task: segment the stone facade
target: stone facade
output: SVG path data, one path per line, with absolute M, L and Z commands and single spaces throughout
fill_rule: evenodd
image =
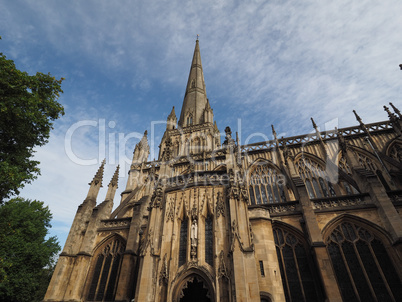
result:
M 272 126 L 274 140 L 240 146 L 237 136 L 233 138 L 229 126 L 225 130 L 225 141 L 221 144 L 220 135 L 206 93 L 199 46 L 197 40 L 179 122 L 173 109 L 168 118 L 157 161 L 148 162 L 149 149 L 146 132 L 135 148 L 127 186 L 121 194 L 120 204 L 112 211 L 113 199 L 117 186 L 117 170 L 109 185 L 106 200 L 97 205 L 96 200 L 102 181 L 104 162 L 91 182 L 88 196 L 79 207 L 44 300 L 49 301 L 199 301 L 224 302 L 247 301 L 402 301 L 402 257 L 402 115 L 391 103 L 393 112 L 384 106 L 390 120 L 366 125 L 355 112 L 359 126 L 320 132 L 312 119 L 314 134 L 279 139 Z

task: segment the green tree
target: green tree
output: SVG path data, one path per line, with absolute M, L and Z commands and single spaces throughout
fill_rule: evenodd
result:
M 26 200 L 22 198 L 16 198 L 8 201 L 0 206 L 0 301 L 15 302 L 28 302 L 40 301 L 43 299 L 55 262 L 55 257 L 60 250 L 60 246 L 56 237 L 46 238 L 52 216 L 47 206 L 44 206 L 43 202 L 37 201 Z
M 37 73 L 31 76 L 25 72 L 18 70 L 12 60 L 8 60 L 4 54 L 0 52 L 0 204 L 7 198 L 18 193 L 25 183 L 29 183 L 40 174 L 38 166 L 40 162 L 32 160 L 35 147 L 46 144 L 54 121 L 64 114 L 64 107 L 56 101 L 62 92 L 61 85 L 63 78 L 58 80 L 49 74 Z

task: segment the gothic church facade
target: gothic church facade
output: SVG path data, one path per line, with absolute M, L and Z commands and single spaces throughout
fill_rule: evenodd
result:
M 149 148 L 146 132 L 135 148 L 128 181 L 118 206 L 113 210 L 113 200 L 117 188 L 118 168 L 109 184 L 105 200 L 97 204 L 97 196 L 102 183 L 104 161 L 91 182 L 88 195 L 78 209 L 46 294 L 44 301 L 108 301 L 163 302 L 208 301 L 212 302 L 303 301 L 402 301 L 402 295 L 402 132 L 402 113 L 391 104 L 393 112 L 384 105 L 390 120 L 365 125 L 355 111 L 358 126 L 320 132 L 313 120 L 314 134 L 278 138 L 272 126 L 273 140 L 243 146 L 227 126 L 223 143 L 207 97 L 198 40 L 197 39 L 183 103 L 178 121 L 174 108 L 167 118 L 167 127 L 161 142 L 158 160 L 148 162 Z

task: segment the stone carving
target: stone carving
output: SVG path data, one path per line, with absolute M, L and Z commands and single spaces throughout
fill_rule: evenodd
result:
M 227 188 L 229 198 L 232 198 L 238 200 L 240 199 L 240 195 L 239 188 L 237 182 L 235 178 L 235 175 L 232 169 L 229 172 L 229 185 L 228 190 Z
M 173 151 L 173 146 L 172 141 L 170 135 L 166 140 L 165 144 L 165 148 L 164 151 L 163 156 L 162 156 L 165 161 L 168 161 L 172 159 Z
M 105 220 L 101 221 L 101 223 L 102 227 L 107 228 L 120 228 L 129 227 L 131 222 L 131 219 L 121 219 L 119 220 L 116 219 L 112 220 Z
M 181 195 L 179 203 L 177 207 L 176 216 L 179 216 L 179 212 L 182 204 L 184 193 L 181 194 L 183 195 Z
M 218 279 L 224 278 L 229 279 L 229 273 L 226 266 L 225 261 L 224 253 L 223 250 L 220 252 L 219 259 L 218 275 Z
M 296 204 L 292 204 L 290 205 L 270 205 L 268 206 L 268 210 L 270 214 L 277 214 L 287 212 L 294 212 L 298 209 L 297 208 Z
M 225 216 L 225 204 L 222 194 L 223 196 L 222 192 L 218 192 L 217 194 L 216 211 L 216 215 L 217 219 L 221 214 L 224 218 Z
M 236 220 L 233 220 L 231 228 L 231 246 L 230 251 L 233 252 L 235 248 L 235 244 L 236 238 L 239 242 L 240 247 L 242 245 L 241 240 L 238 229 L 238 226 Z
M 226 136 L 223 145 L 225 147 L 225 151 L 231 153 L 233 153 L 234 148 L 235 144 L 235 142 L 231 135 L 232 134 L 231 130 L 229 126 L 228 125 L 225 129 Z
M 319 210 L 328 208 L 332 208 L 350 206 L 362 205 L 366 205 L 368 203 L 363 199 L 365 198 L 356 197 L 358 198 L 350 198 L 338 200 L 334 200 L 324 201 L 326 200 L 320 201 L 314 201 L 313 204 L 313 209 Z
M 252 229 L 251 223 L 249 221 L 249 226 L 250 242 L 250 247 L 253 248 L 254 248 L 254 235 Z
M 174 220 L 174 202 L 172 197 L 171 196 L 170 201 L 168 206 L 167 217 L 166 222 L 170 221 L 169 220 L 173 222 Z
M 252 233 L 251 226 L 249 226 L 250 228 L 250 241 L 251 243 L 249 247 L 244 247 L 244 243 L 243 243 L 239 233 L 239 229 L 236 220 L 233 220 L 231 230 L 231 245 L 230 252 L 233 253 L 235 246 L 236 238 L 238 242 L 240 249 L 243 253 L 253 252 L 254 250 L 253 236 Z
M 162 267 L 159 276 L 159 284 L 162 285 L 167 285 L 168 283 L 168 277 L 169 279 L 168 272 L 167 255 L 166 253 L 165 253 L 162 264 Z
M 161 205 L 161 204 L 163 197 L 163 189 L 161 183 L 158 183 L 155 189 L 151 198 L 150 207 L 151 208 L 162 208 Z
M 141 238 L 140 245 L 140 253 L 139 251 L 140 256 L 145 256 L 147 251 L 148 246 L 151 246 L 151 250 L 153 250 L 153 246 L 152 242 L 153 232 L 152 228 L 150 228 L 146 236 L 143 235 Z
M 197 220 L 194 219 L 192 222 L 191 229 L 190 237 L 191 239 L 191 257 L 193 261 L 197 258 L 197 254 L 198 236 L 198 229 Z
M 200 214 L 203 215 L 203 211 L 206 198 L 206 191 L 205 189 L 205 193 L 204 193 L 201 201 L 200 210 Z
M 243 181 L 239 184 L 241 200 L 246 203 L 248 203 L 248 199 L 249 199 L 248 195 L 248 191 L 244 182 Z

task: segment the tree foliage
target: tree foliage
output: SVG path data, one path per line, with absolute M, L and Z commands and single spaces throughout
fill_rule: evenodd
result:
M 46 238 L 52 216 L 47 206 L 45 207 L 43 202 L 37 201 L 25 200 L 21 198 L 15 198 L 4 203 L 0 208 L 0 301 L 17 302 L 25 302 L 40 301 L 43 299 L 54 265 L 55 257 L 60 250 L 60 246 L 56 237 Z
M 38 166 L 40 162 L 32 160 L 34 147 L 41 146 L 47 143 L 54 120 L 65 114 L 63 107 L 57 100 L 62 92 L 61 85 L 63 78 L 58 80 L 49 74 L 37 73 L 32 76 L 25 72 L 18 70 L 12 60 L 8 60 L 4 54 L 0 52 L 0 204 L 6 198 L 19 193 L 19 189 L 23 187 L 25 183 L 30 183 L 40 172 Z

